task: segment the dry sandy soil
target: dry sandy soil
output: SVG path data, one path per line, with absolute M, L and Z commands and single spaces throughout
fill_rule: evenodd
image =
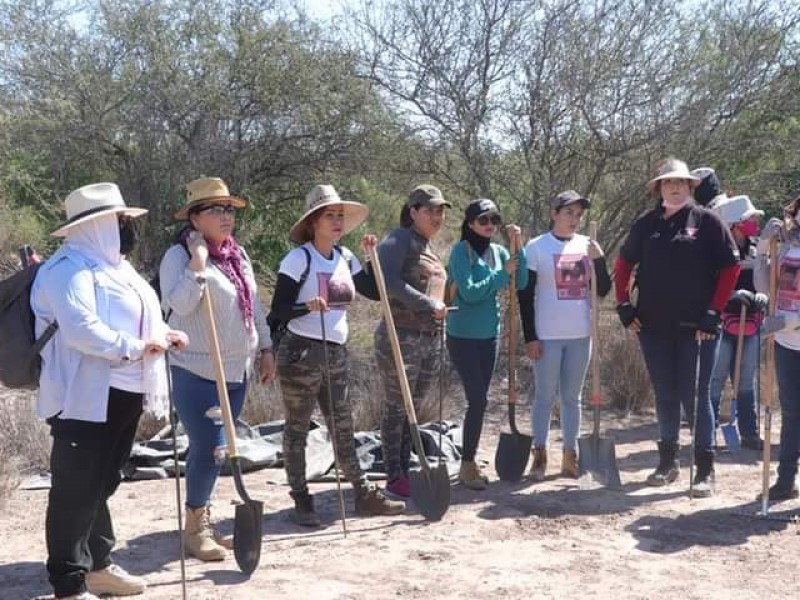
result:
M 187 559 L 187 595 L 191 600 L 277 598 L 351 599 L 372 598 L 613 598 L 796 598 L 800 589 L 800 527 L 785 518 L 800 513 L 800 502 L 792 501 L 772 507 L 784 520 L 756 519 L 754 497 L 760 487 L 760 462 L 752 450 L 721 456 L 717 468 L 717 494 L 711 499 L 689 500 L 687 467 L 678 483 L 663 489 L 645 488 L 641 482 L 657 460 L 652 418 L 606 422 L 617 441 L 617 452 L 624 490 L 584 489 L 576 481 L 557 478 L 558 460 L 551 461 L 551 477 L 542 484 L 494 482 L 484 493 L 453 486 L 451 507 L 440 522 L 426 523 L 411 504 L 405 515 L 391 518 L 348 518 L 349 536 L 343 538 L 334 484 L 313 485 L 325 526 L 313 532 L 295 527 L 288 519 L 289 498 L 285 486 L 267 483 L 277 473 L 263 470 L 246 476 L 246 486 L 266 507 L 261 565 L 250 579 L 243 578 L 232 558 L 216 565 Z M 111 502 L 119 540 L 116 560 L 132 572 L 146 575 L 150 585 L 144 597 L 154 600 L 181 598 L 173 480 L 124 483 Z M 0 521 L 0 599 L 25 600 L 47 594 L 43 532 L 46 491 L 15 491 Z M 221 529 L 232 530 L 232 479 L 223 478 L 216 492 L 215 510 Z M 506 413 L 495 405 L 484 436 L 480 458 L 492 465 L 495 441 Z M 550 454 L 560 456 L 559 436 L 555 433 Z M 348 510 L 353 499 L 347 490 Z

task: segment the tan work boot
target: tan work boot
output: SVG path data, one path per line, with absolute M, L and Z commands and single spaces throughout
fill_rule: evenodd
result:
M 479 465 L 474 461 L 466 461 L 462 460 L 458 477 L 459 482 L 469 489 L 476 490 L 485 490 L 488 482 L 488 479 L 482 472 Z
M 136 576 L 130 574 L 121 567 L 112 563 L 111 565 L 103 569 L 87 572 L 85 579 L 86 585 L 90 593 L 96 596 L 104 595 L 121 596 L 137 595 L 143 593 L 146 587 L 146 582 L 144 578 Z
M 389 515 L 397 515 L 403 513 L 405 509 L 405 502 L 401 501 L 388 499 L 378 487 L 373 485 L 367 485 L 355 488 L 355 512 L 360 515 L 366 516 Z
M 578 478 L 578 461 L 577 452 L 572 449 L 563 449 L 561 474 L 563 477 L 574 478 Z
M 184 531 L 184 543 L 187 554 L 203 561 L 220 561 L 225 559 L 227 554 L 226 549 L 215 541 L 214 534 L 210 522 L 210 512 L 208 507 L 202 507 L 194 509 L 186 507 L 186 521 Z
M 539 482 L 544 481 L 547 464 L 547 450 L 544 448 L 533 448 L 531 452 L 532 456 L 532 465 L 528 475 L 528 479 L 534 482 Z

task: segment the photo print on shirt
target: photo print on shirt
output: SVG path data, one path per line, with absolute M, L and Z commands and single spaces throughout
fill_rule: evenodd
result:
M 588 298 L 590 270 L 587 257 L 583 255 L 573 254 L 558 254 L 553 255 L 556 291 L 556 295 L 559 300 L 582 300 Z

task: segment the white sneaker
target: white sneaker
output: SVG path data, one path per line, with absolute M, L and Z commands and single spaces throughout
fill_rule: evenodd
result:
M 59 599 L 60 600 L 100 600 L 100 598 L 89 592 L 82 592 L 82 593 Z
M 121 567 L 112 563 L 108 568 L 87 573 L 85 579 L 87 587 L 92 594 L 99 595 L 106 594 L 114 596 L 124 596 L 141 594 L 146 587 L 146 582 L 144 578 L 132 575 L 127 572 Z M 95 596 L 90 595 L 87 600 L 92 600 Z

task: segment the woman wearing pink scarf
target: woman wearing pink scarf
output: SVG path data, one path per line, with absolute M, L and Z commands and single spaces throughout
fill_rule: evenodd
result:
M 225 459 L 225 440 L 221 420 L 207 328 L 201 305 L 203 294 L 210 293 L 233 417 L 239 417 L 246 395 L 247 381 L 254 371 L 262 384 L 274 379 L 274 359 L 264 309 L 257 296 L 257 287 L 250 259 L 233 237 L 236 211 L 247 205 L 245 200 L 231 196 L 225 183 L 220 178 L 201 178 L 186 185 L 186 204 L 175 215 L 176 219 L 188 221 L 187 227 L 178 235 L 178 242 L 168 249 L 160 265 L 160 281 L 163 307 L 170 323 L 181 323 L 184 330 L 189 332 L 191 343 L 185 352 L 173 359 L 172 370 L 175 405 L 180 419 L 189 437 L 190 449 L 186 467 L 186 522 L 184 537 L 187 553 L 204 561 L 225 559 L 227 553 L 224 541 L 216 539 L 210 525 L 210 500 L 221 466 Z

